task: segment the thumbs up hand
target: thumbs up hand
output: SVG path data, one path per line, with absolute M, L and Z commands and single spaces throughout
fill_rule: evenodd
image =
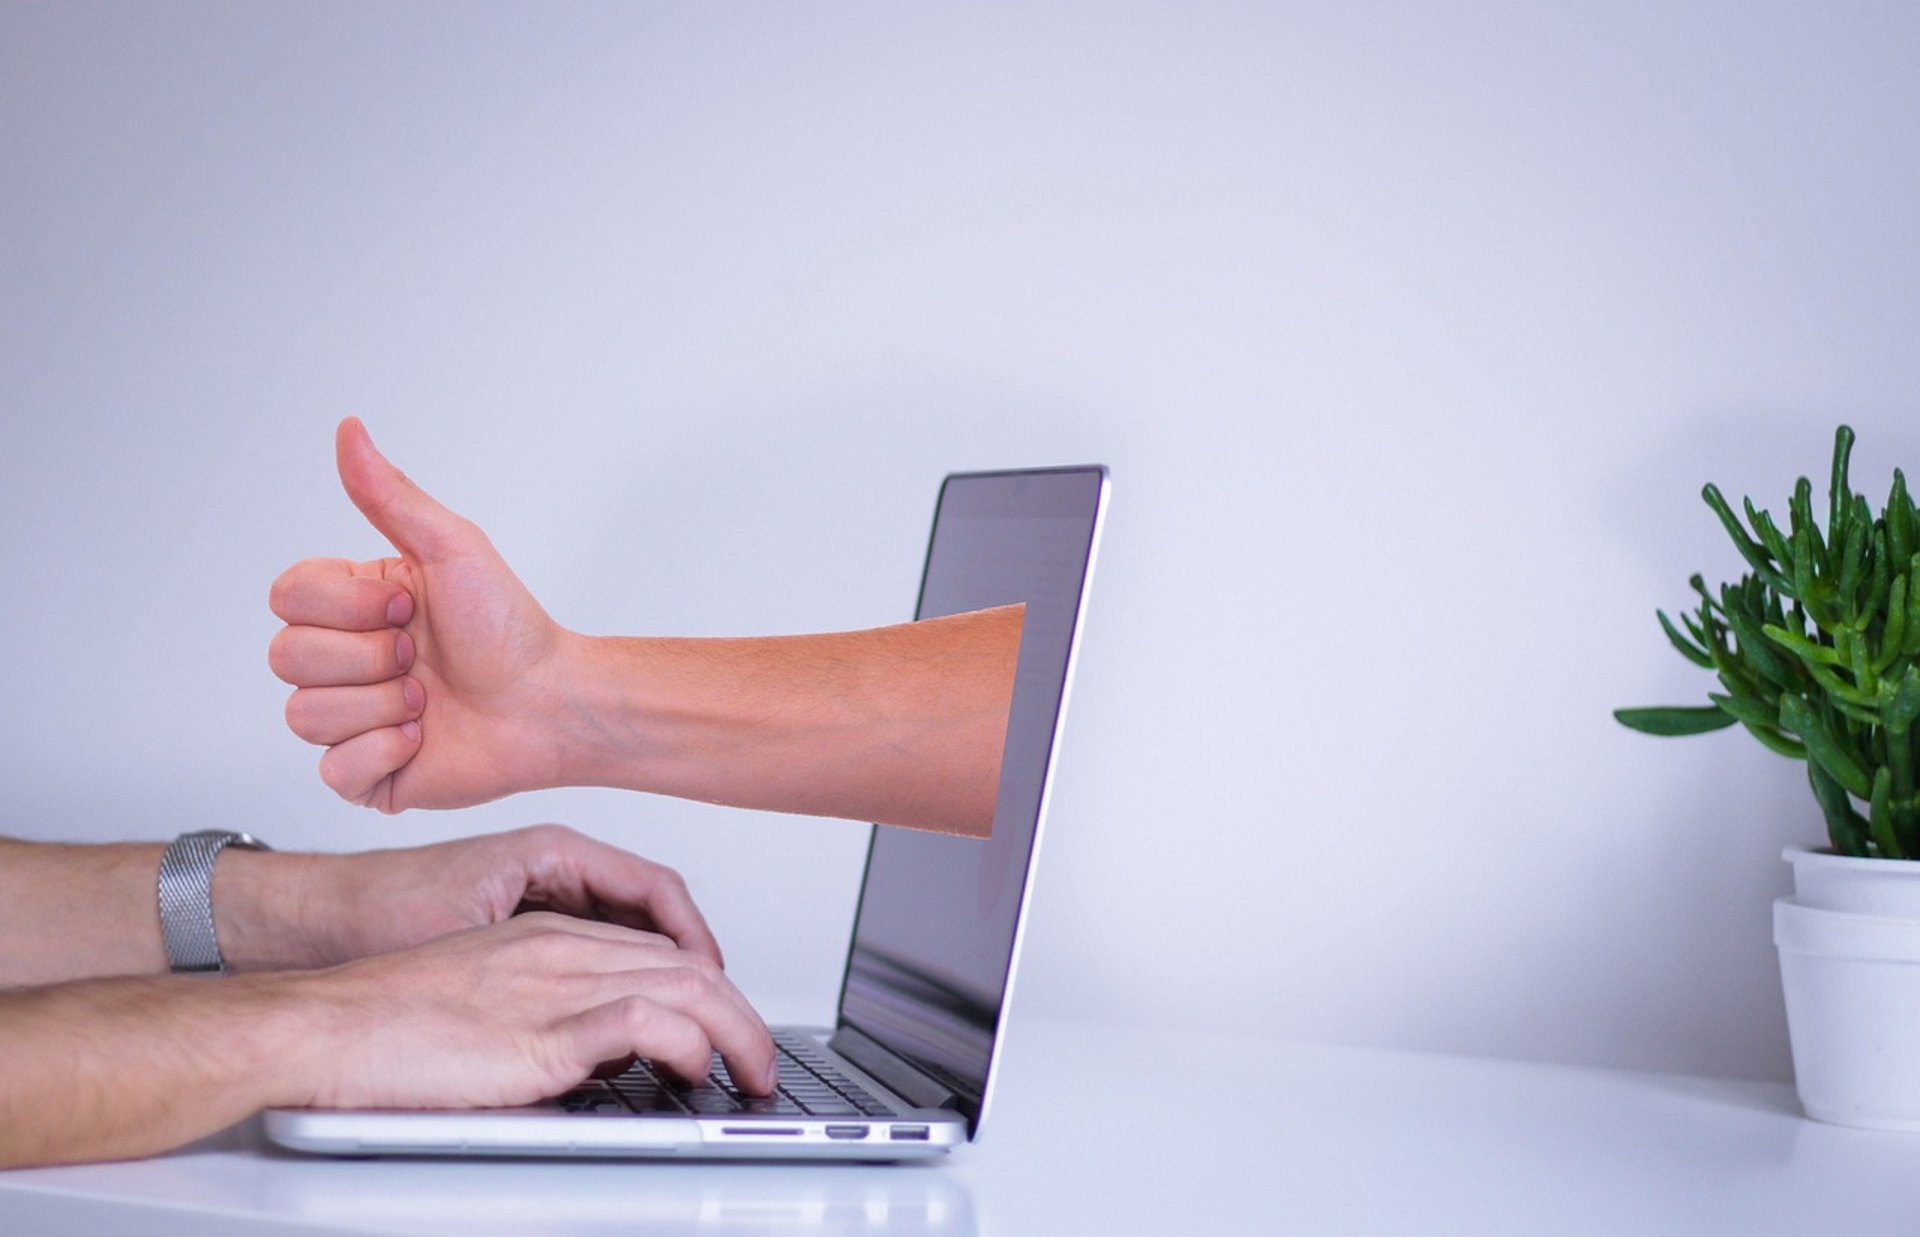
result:
M 348 496 L 399 555 L 365 562 L 319 558 L 300 561 L 274 581 L 269 600 L 274 613 L 288 624 L 269 645 L 269 664 L 276 675 L 296 688 L 285 707 L 288 725 L 301 739 L 328 747 L 319 764 L 322 780 L 344 798 L 392 813 L 412 807 L 453 808 L 556 782 L 561 731 L 551 720 L 562 680 L 560 665 L 571 636 L 547 615 L 476 525 L 441 506 L 382 456 L 357 418 L 347 418 L 335 434 L 338 469 Z

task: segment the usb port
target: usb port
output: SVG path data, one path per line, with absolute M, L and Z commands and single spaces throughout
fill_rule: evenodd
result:
M 868 1133 L 868 1127 L 861 1125 L 827 1125 L 825 1129 L 826 1135 L 832 1139 L 855 1140 L 864 1139 Z
M 916 1141 L 929 1141 L 929 1127 L 924 1125 L 894 1125 L 889 1128 L 891 1140 Z

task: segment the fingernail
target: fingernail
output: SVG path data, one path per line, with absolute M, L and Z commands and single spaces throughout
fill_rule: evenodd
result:
M 387 621 L 389 625 L 398 626 L 408 622 L 412 615 L 413 605 L 410 593 L 402 591 L 395 594 L 390 600 L 386 609 Z
M 419 723 L 415 721 L 409 721 L 402 724 L 400 728 L 404 736 L 411 742 L 418 742 L 421 735 L 421 729 Z
M 777 1087 L 779 1077 L 778 1058 L 770 1062 L 765 1074 L 764 1083 L 764 1089 L 770 1093 Z
M 414 644 L 410 636 L 405 631 L 397 633 L 395 640 L 395 646 L 396 658 L 400 669 L 404 671 L 411 665 L 415 655 Z
M 404 705 L 409 712 L 418 713 L 424 708 L 425 700 L 423 687 L 418 681 L 410 677 L 402 679 L 402 689 Z

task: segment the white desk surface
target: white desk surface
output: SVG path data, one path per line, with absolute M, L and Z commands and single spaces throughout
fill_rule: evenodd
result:
M 985 1140 L 939 1163 L 900 1166 L 404 1160 L 328 1161 L 266 1148 L 251 1123 L 169 1156 L 141 1162 L 0 1173 L 0 1233 L 266 1233 L 635 1234 L 683 1231 L 1031 1235 L 1132 1233 L 1421 1234 L 1910 1234 L 1920 1230 L 1920 1135 L 1857 1132 L 1804 1121 L 1788 1086 L 1226 1038 L 1033 1020 L 1015 1025 Z

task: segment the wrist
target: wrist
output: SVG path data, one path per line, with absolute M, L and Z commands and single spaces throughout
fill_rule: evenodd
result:
M 279 971 L 232 975 L 214 983 L 193 983 L 196 989 L 206 991 L 205 1006 L 212 1016 L 194 1035 L 200 1045 L 220 1044 L 219 1076 L 211 1083 L 235 1090 L 237 1106 L 245 1116 L 264 1108 L 306 1105 L 324 1081 L 326 1062 L 342 1046 L 308 977 L 325 972 Z
M 636 681 L 635 663 L 645 639 L 589 636 L 564 631 L 556 655 L 556 706 L 548 728 L 555 740 L 552 771 L 537 789 L 556 786 L 594 786 L 644 790 L 632 775 L 633 751 L 637 737 L 645 731 L 644 703 L 647 689 Z
M 352 1001 L 342 1002 L 334 992 L 339 966 L 314 969 L 233 976 L 217 986 L 232 989 L 235 1019 L 251 1033 L 245 1048 L 263 1076 L 253 1109 L 269 1107 L 308 1107 L 319 1103 L 335 1083 L 341 1059 L 368 1028 L 352 1024 Z
M 229 846 L 216 859 L 212 877 L 211 900 L 216 938 L 228 969 L 235 972 L 283 971 L 323 966 L 337 959 L 318 908 L 325 899 L 315 896 L 314 883 L 330 856 L 244 850 Z

